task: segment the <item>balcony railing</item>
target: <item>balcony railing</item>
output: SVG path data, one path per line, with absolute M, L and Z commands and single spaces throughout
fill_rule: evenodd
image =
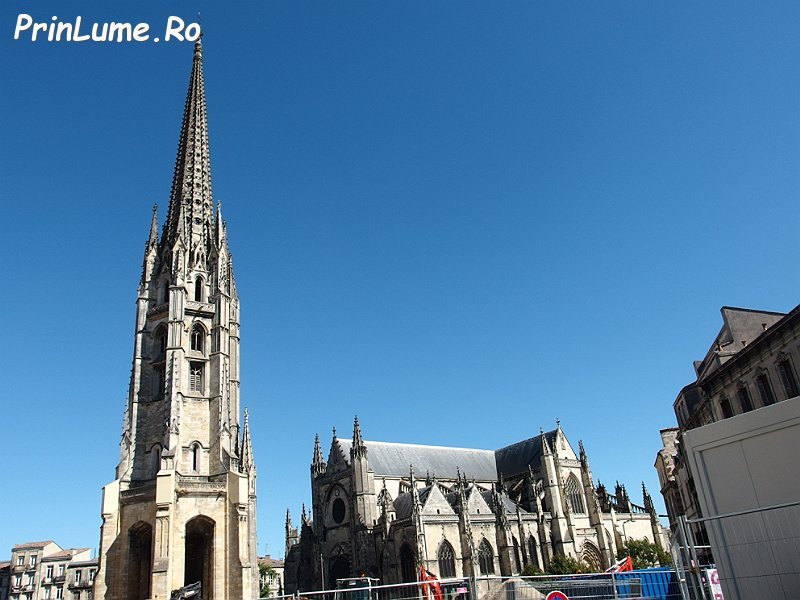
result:
M 79 581 L 73 581 L 68 584 L 69 589 L 79 589 L 90 588 L 93 584 L 93 580 L 89 579 L 82 579 Z

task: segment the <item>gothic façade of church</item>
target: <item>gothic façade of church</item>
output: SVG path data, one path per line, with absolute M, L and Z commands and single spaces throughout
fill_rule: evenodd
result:
M 617 484 L 611 495 L 602 484 L 594 485 L 589 462 L 581 442 L 577 455 L 559 424 L 557 428 L 496 451 L 365 441 L 356 417 L 352 439 L 338 439 L 335 429 L 326 462 L 317 436 L 311 465 L 312 515 L 303 506 L 300 527 L 294 528 L 287 510 L 286 525 L 285 593 L 335 587 L 336 579 L 366 574 L 385 583 L 414 582 L 421 566 L 441 578 L 519 574 L 528 564 L 544 570 L 556 553 L 583 559 L 596 571 L 611 566 L 618 548 L 628 540 L 645 538 L 663 545 L 663 534 L 649 494 L 643 486 L 644 506 L 632 504 L 624 486 Z
M 119 456 L 115 479 L 103 488 L 99 567 L 94 585 L 95 598 L 110 600 L 167 600 L 174 589 L 201 581 L 203 600 L 258 598 L 258 570 L 256 554 L 256 474 L 247 415 L 240 421 L 239 376 L 239 337 L 240 307 L 225 224 L 220 206 L 213 203 L 201 43 L 196 43 L 166 221 L 159 236 L 156 210 L 145 247 L 142 275 L 138 286 L 133 361 Z

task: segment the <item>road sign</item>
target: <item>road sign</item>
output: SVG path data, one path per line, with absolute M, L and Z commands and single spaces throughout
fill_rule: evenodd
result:
M 547 595 L 545 600 L 569 600 L 567 595 L 560 591 L 552 591 Z

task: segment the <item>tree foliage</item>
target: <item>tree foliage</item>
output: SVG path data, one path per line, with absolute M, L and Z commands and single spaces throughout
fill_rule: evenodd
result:
M 270 580 L 274 577 L 275 573 L 274 569 L 269 565 L 263 562 L 259 562 L 259 571 L 260 591 L 259 598 L 268 598 L 271 592 L 270 585 Z
M 550 563 L 545 572 L 554 575 L 558 575 L 580 573 L 588 573 L 592 571 L 586 563 L 579 559 L 573 557 L 557 554 L 550 559 Z
M 656 544 L 644 538 L 642 539 L 629 539 L 624 546 L 620 548 L 617 554 L 617 559 L 621 559 L 627 556 L 631 557 L 634 569 L 638 569 L 659 566 L 667 566 L 672 564 L 671 558 L 665 550 Z
M 522 576 L 537 576 L 542 575 L 542 571 L 536 566 L 529 562 L 523 569 L 521 573 Z

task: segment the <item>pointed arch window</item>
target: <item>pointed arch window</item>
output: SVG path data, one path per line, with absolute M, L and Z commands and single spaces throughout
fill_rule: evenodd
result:
M 189 386 L 190 391 L 195 392 L 203 393 L 204 389 L 203 364 L 202 362 L 193 362 L 190 363 Z
M 537 553 L 537 547 L 535 538 L 531 535 L 528 539 L 528 543 L 529 563 L 535 567 L 539 568 Z
M 520 573 L 522 569 L 521 563 L 520 550 L 519 544 L 517 538 L 514 536 L 512 536 L 513 544 L 513 550 L 515 563 L 516 573 Z
M 191 349 L 198 352 L 202 353 L 204 352 L 205 332 L 203 328 L 198 323 L 192 328 L 191 337 Z
M 167 303 L 169 299 L 169 282 L 166 278 L 160 285 L 159 298 L 159 304 Z
M 438 552 L 438 559 L 439 577 L 443 579 L 456 577 L 455 566 L 455 555 L 452 545 L 446 540 L 444 540 L 441 545 Z
M 195 280 L 194 291 L 194 300 L 198 302 L 203 302 L 203 286 L 204 282 L 202 277 L 198 275 Z
M 153 345 L 153 358 L 158 361 L 162 360 L 166 357 L 167 341 L 167 333 L 165 327 L 160 327 L 155 333 Z
M 195 442 L 191 448 L 191 469 L 193 473 L 199 472 L 200 468 L 200 450 L 201 448 L 199 443 Z
M 565 486 L 565 492 L 571 512 L 579 514 L 585 513 L 585 509 L 583 500 L 581 487 L 577 479 L 573 473 L 569 477 Z
M 165 390 L 165 371 L 162 365 L 158 367 L 154 367 L 153 371 L 154 375 L 153 380 L 153 399 L 159 399 L 163 397 Z
M 160 469 L 161 447 L 159 444 L 155 444 L 151 450 L 151 455 L 150 459 L 151 463 L 151 476 L 155 477 Z
M 481 543 L 478 551 L 479 567 L 479 571 L 481 575 L 492 575 L 495 573 L 494 564 L 494 553 L 491 545 L 485 538 Z

